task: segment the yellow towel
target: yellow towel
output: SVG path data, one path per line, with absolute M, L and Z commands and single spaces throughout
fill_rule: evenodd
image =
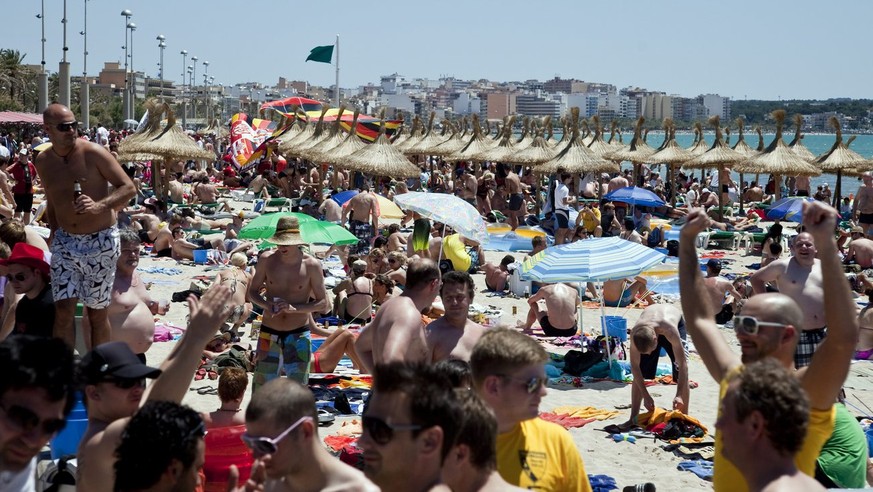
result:
M 569 415 L 573 417 L 586 418 L 592 418 L 598 420 L 604 420 L 612 418 L 618 415 L 618 411 L 600 409 L 595 407 L 585 407 L 563 406 L 552 409 L 551 413 L 558 414 Z

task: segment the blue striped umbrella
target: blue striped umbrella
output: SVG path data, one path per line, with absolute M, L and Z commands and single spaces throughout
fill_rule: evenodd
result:
M 645 246 L 616 237 L 586 239 L 563 245 L 551 247 L 529 258 L 523 263 L 521 274 L 523 279 L 548 283 L 565 282 L 579 282 L 612 280 L 634 276 L 664 260 L 666 255 Z

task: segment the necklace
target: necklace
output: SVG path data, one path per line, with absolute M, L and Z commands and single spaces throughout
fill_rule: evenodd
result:
M 54 146 L 50 147 L 50 148 L 55 155 L 63 159 L 65 165 L 66 163 L 67 165 L 69 155 L 75 150 L 75 146 L 65 155 L 61 155 L 55 150 Z
M 242 408 L 232 409 L 228 409 L 220 408 L 215 411 L 231 412 L 236 413 L 242 410 Z

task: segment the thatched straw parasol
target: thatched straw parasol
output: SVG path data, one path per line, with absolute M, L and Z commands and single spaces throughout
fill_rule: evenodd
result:
M 642 138 L 642 126 L 646 118 L 639 117 L 635 126 L 634 135 L 630 143 L 627 147 L 616 151 L 609 155 L 609 158 L 619 161 L 630 161 L 633 165 L 633 181 L 635 187 L 639 182 L 641 164 L 647 161 L 648 157 L 655 153 L 655 149 L 647 145 Z
M 480 127 L 478 114 L 472 114 L 473 122 L 472 123 L 473 133 L 468 143 L 458 151 L 448 155 L 444 156 L 444 160 L 449 162 L 460 161 L 479 161 L 476 156 L 489 149 L 493 146 L 492 141 L 483 135 Z
M 722 210 L 725 192 L 727 185 L 724 181 L 725 168 L 727 166 L 746 161 L 747 157 L 743 154 L 732 149 L 724 142 L 719 116 L 715 115 L 709 119 L 709 123 L 715 127 L 715 140 L 711 148 L 704 153 L 685 163 L 684 167 L 693 169 L 696 168 L 717 168 L 719 188 L 718 192 L 718 213 L 719 221 L 723 220 L 723 210 Z
M 512 134 L 513 124 L 515 120 L 515 116 L 511 116 L 508 121 L 503 127 L 503 136 L 499 141 L 498 145 L 485 150 L 474 156 L 474 160 L 480 161 L 503 162 L 509 162 L 509 159 L 517 152 L 515 140 Z
M 621 150 L 624 146 L 621 132 L 618 128 L 618 124 L 616 120 L 612 120 L 610 127 L 610 137 L 606 143 L 612 146 L 616 150 Z
M 293 150 L 291 154 L 293 157 L 294 155 L 305 158 L 305 153 L 310 149 L 329 136 L 329 132 L 327 130 L 328 124 L 324 122 L 325 115 L 328 109 L 326 104 L 311 137 L 307 140 L 300 141 L 298 145 Z
M 603 135 L 599 115 L 594 115 L 592 118 L 592 123 L 594 126 L 594 133 L 592 141 L 588 145 L 589 149 L 596 155 L 605 158 L 617 149 L 603 140 Z
M 389 142 L 385 134 L 384 109 L 380 115 L 380 125 L 379 134 L 375 142 L 349 156 L 345 162 L 347 168 L 365 173 L 374 176 L 388 176 L 398 178 L 414 177 L 419 175 L 420 171 L 418 167 L 414 165 L 396 148 Z
M 518 152 L 509 159 L 509 162 L 525 165 L 534 165 L 541 164 L 550 160 L 555 157 L 556 151 L 540 133 L 533 140 L 530 146 Z
M 464 138 L 466 135 L 468 127 L 468 122 L 465 116 L 461 121 L 462 129 L 459 131 L 455 128 L 451 137 L 443 142 L 429 149 L 427 154 L 435 156 L 444 156 L 449 155 L 461 150 L 467 143 Z
M 435 114 L 433 111 L 430 115 L 427 128 L 427 131 L 424 136 L 412 145 L 406 148 L 403 153 L 407 155 L 429 155 L 427 151 L 448 139 L 445 134 L 447 128 L 444 125 L 442 135 L 434 131 L 433 124 Z
M 346 138 L 341 129 L 341 118 L 345 110 L 345 105 L 340 105 L 336 118 L 327 135 L 313 145 L 307 148 L 303 147 L 299 148 L 299 152 L 302 157 L 312 162 L 317 162 L 325 151 L 333 148 L 340 144 Z
M 566 147 L 559 152 L 553 159 L 533 168 L 534 172 L 541 174 L 554 174 L 560 170 L 569 173 L 582 173 L 591 172 L 595 173 L 606 172 L 618 172 L 619 166 L 614 162 L 603 158 L 596 155 L 582 143 L 579 133 L 578 121 L 579 107 L 572 107 L 571 112 L 572 132 Z
M 211 152 L 201 149 L 181 128 L 176 125 L 176 118 L 170 106 L 166 103 L 159 104 L 160 112 L 155 112 L 153 118 L 150 114 L 148 130 L 141 139 L 131 141 L 125 140 L 119 146 L 119 151 L 129 154 L 139 153 L 157 155 L 166 160 L 215 160 L 215 155 Z M 162 114 L 166 114 L 167 122 L 165 126 L 160 128 Z
M 738 127 L 738 131 L 739 135 L 737 143 L 732 148 L 736 151 L 744 155 L 748 159 L 754 157 L 759 153 L 757 150 L 753 149 L 745 142 L 744 135 L 744 122 L 743 118 L 737 118 L 736 123 Z M 744 183 L 744 173 L 740 172 L 740 188 L 739 193 L 740 213 L 743 213 L 743 193 L 742 186 Z M 763 148 L 763 139 L 761 138 L 759 145 Z
M 796 113 L 794 120 L 796 131 L 794 139 L 787 145 L 790 148 L 802 158 L 807 161 L 812 162 L 816 160 L 816 156 L 802 144 L 803 135 L 801 134 L 803 119 L 802 115 Z
M 307 119 L 303 118 L 298 118 L 298 124 L 299 130 L 293 134 L 292 134 L 290 138 L 282 138 L 277 149 L 280 153 L 288 155 L 304 142 L 309 140 L 315 132 L 315 125 Z
M 837 178 L 834 191 L 833 206 L 838 209 L 841 197 L 841 180 L 843 172 L 848 170 L 857 171 L 862 171 L 873 169 L 873 162 L 865 158 L 848 148 L 850 142 L 844 143 L 843 141 L 840 123 L 838 119 L 832 116 L 828 120 L 830 125 L 833 126 L 836 132 L 835 142 L 830 150 L 818 157 L 815 162 L 823 172 L 830 173 L 836 173 Z
M 534 139 L 536 122 L 531 119 L 526 117 L 524 121 L 524 129 L 521 137 L 514 142 L 514 147 L 517 152 L 523 150 L 531 145 Z
M 319 160 L 332 164 L 338 167 L 343 167 L 346 158 L 350 155 L 366 147 L 368 145 L 357 136 L 357 129 L 359 114 L 359 110 L 355 109 L 353 120 L 350 130 L 341 143 L 334 147 L 323 151 L 319 157 Z
M 588 121 L 584 118 L 581 123 L 582 132 L 580 136 L 584 145 L 589 146 L 594 140 L 594 133 L 590 129 Z
M 776 110 L 771 114 L 776 122 L 776 135 L 774 139 L 761 154 L 745 162 L 738 163 L 735 167 L 736 171 L 744 172 L 767 173 L 772 174 L 776 177 L 775 199 L 779 199 L 781 195 L 780 176 L 785 175 L 794 175 L 815 176 L 820 174 L 818 168 L 805 160 L 787 146 L 782 139 L 785 116 L 785 110 Z
M 693 159 L 694 155 L 679 145 L 675 140 L 675 127 L 671 118 L 665 118 L 663 125 L 665 133 L 665 140 L 657 152 L 651 155 L 648 159 L 648 163 L 663 163 L 668 166 L 669 182 L 671 185 L 671 204 L 675 206 L 675 198 L 676 194 L 674 177 L 675 167 Z
M 426 128 L 422 124 L 420 119 L 416 115 L 413 119 L 412 127 L 407 137 L 399 139 L 393 143 L 396 149 L 403 152 L 408 148 L 417 144 L 424 136 L 426 132 Z

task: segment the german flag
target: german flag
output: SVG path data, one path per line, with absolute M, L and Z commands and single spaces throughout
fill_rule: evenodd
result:
M 297 117 L 306 119 L 314 122 L 320 118 L 323 105 L 319 101 L 296 96 L 266 103 L 261 106 L 261 110 L 269 109 L 280 113 L 289 118 L 293 121 Z M 375 141 L 378 136 L 380 125 L 380 119 L 367 115 L 359 115 L 356 134 L 362 139 L 369 142 Z M 386 135 L 390 138 L 398 131 L 403 122 L 402 120 L 385 120 Z M 346 132 L 350 132 L 354 114 L 350 111 L 345 111 L 340 118 L 342 127 Z M 338 108 L 331 108 L 325 113 L 324 122 L 334 122 L 339 114 Z

